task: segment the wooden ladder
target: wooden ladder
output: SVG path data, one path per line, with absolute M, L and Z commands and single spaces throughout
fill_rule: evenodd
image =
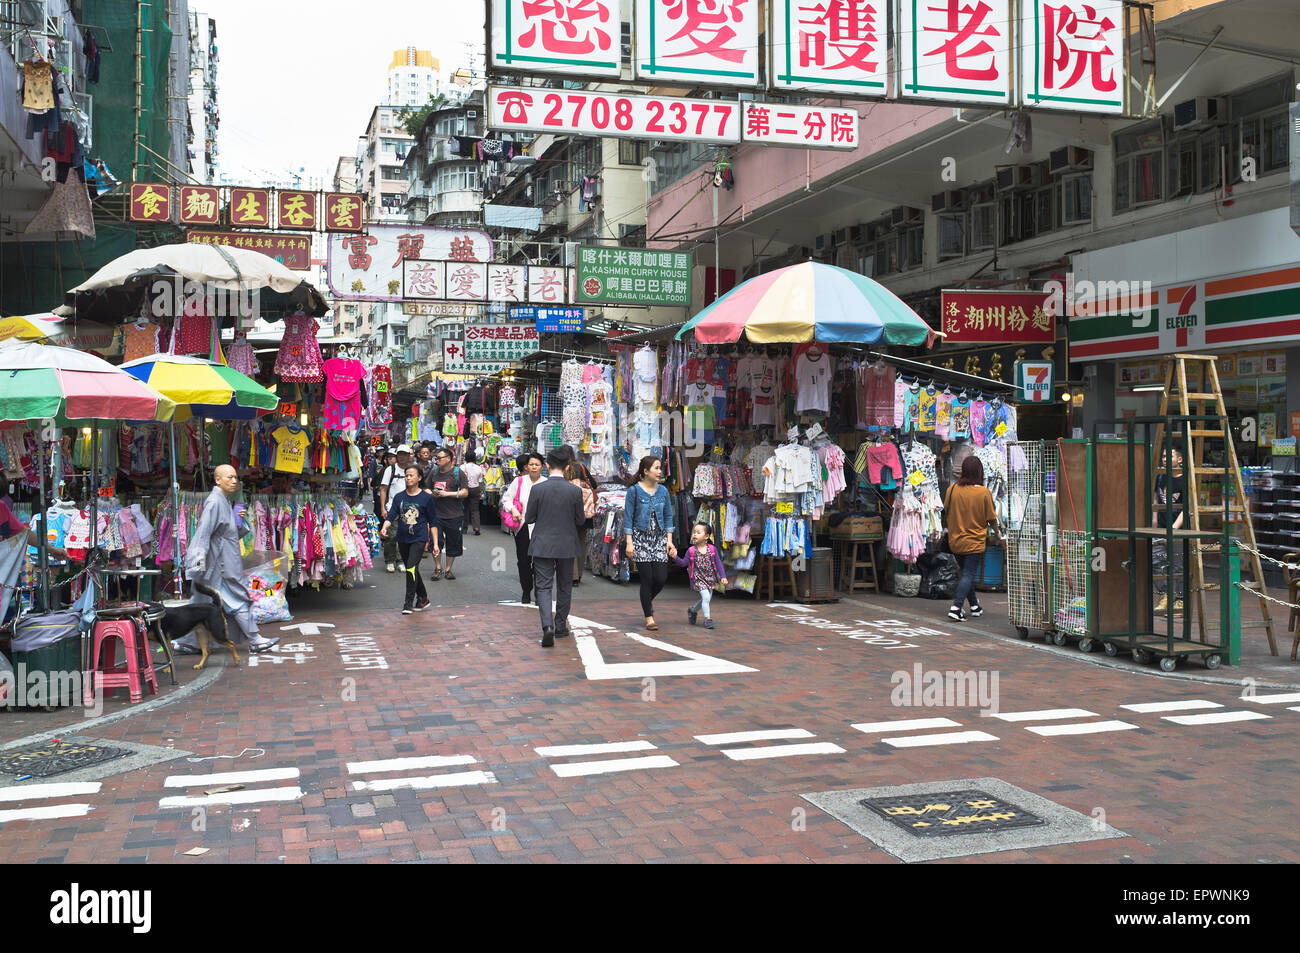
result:
M 1178 416 L 1217 416 L 1219 421 L 1187 421 L 1181 424 L 1187 481 L 1187 529 L 1201 531 L 1203 519 L 1220 523 L 1224 520 L 1223 507 L 1212 507 L 1202 514 L 1199 495 L 1199 483 L 1202 476 L 1222 475 L 1224 493 L 1234 492 L 1227 508 L 1229 521 L 1241 529 L 1236 535 L 1249 549 L 1242 563 L 1242 587 L 1254 593 L 1259 602 L 1264 622 L 1249 627 L 1263 627 L 1266 631 L 1271 654 L 1278 654 L 1261 562 L 1239 464 L 1231 434 L 1214 356 L 1200 355 L 1174 355 L 1166 373 L 1159 415 L 1169 414 L 1172 399 Z M 1219 589 L 1218 583 L 1206 584 L 1201 540 L 1194 540 L 1191 568 L 1191 590 L 1184 595 L 1187 602 L 1195 593 L 1200 641 L 1206 642 L 1204 591 Z M 1164 423 L 1156 425 L 1152 466 L 1154 475 L 1165 472 L 1163 458 L 1165 440 Z M 1224 440 L 1224 466 L 1205 466 L 1205 442 L 1207 438 Z M 1188 365 L 1192 365 L 1195 373 L 1189 376 Z M 1189 390 L 1189 378 L 1197 389 Z

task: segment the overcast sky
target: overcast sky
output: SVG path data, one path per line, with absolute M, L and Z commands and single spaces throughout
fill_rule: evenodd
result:
M 372 110 L 384 97 L 388 67 L 394 51 L 410 45 L 432 51 L 444 81 L 448 71 L 467 64 L 470 52 L 464 43 L 473 42 L 481 71 L 485 7 L 482 0 L 288 0 L 191 0 L 190 7 L 216 19 L 220 60 L 217 68 L 220 148 L 219 169 L 235 180 L 288 176 L 304 167 L 308 176 L 332 177 L 338 156 L 352 156 Z

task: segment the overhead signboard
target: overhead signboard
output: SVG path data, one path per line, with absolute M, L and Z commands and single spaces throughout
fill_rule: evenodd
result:
M 1084 112 L 1120 114 L 1124 108 L 1126 79 L 1124 65 L 1125 39 L 1123 1 L 1118 0 L 1022 0 L 1020 31 L 1022 92 L 1022 102 L 1028 106 Z
M 511 363 L 539 350 L 538 330 L 534 327 L 521 324 L 466 324 L 464 337 L 465 361 L 469 363 L 494 362 Z
M 1031 403 L 1051 403 L 1054 398 L 1054 364 L 1049 361 L 1026 361 L 1016 361 L 1016 382 L 1019 401 Z
M 171 186 L 159 183 L 142 183 L 134 182 L 130 184 L 129 199 L 129 217 L 132 222 L 164 222 L 171 220 Z
M 581 333 L 584 329 L 584 309 L 580 307 L 547 307 L 531 306 L 510 307 L 509 316 L 512 320 L 527 320 L 533 322 L 538 333 Z
M 465 343 L 463 339 L 444 339 L 443 350 L 443 372 L 486 376 L 511 366 L 511 361 L 467 361 Z
M 621 17 L 621 0 L 491 0 L 491 23 L 490 66 L 494 69 L 526 73 L 618 77 L 622 63 L 620 39 Z
M 1025 291 L 944 291 L 941 296 L 942 328 L 946 343 L 1052 343 L 1055 339 L 1055 322 L 1047 307 L 1049 296 L 1043 292 Z
M 403 275 L 402 298 L 409 300 L 446 300 L 446 261 L 415 260 L 408 259 L 402 262 Z
M 887 92 L 886 43 L 887 37 L 886 6 L 874 0 L 849 0 L 835 4 L 824 0 L 769 0 L 769 85 L 776 90 L 804 90 L 821 93 L 843 93 L 862 96 L 883 96 Z
M 485 263 L 493 257 L 493 243 L 485 231 L 474 228 L 446 228 L 401 224 L 371 224 L 365 234 L 332 234 L 327 237 L 327 283 L 332 297 L 342 300 L 388 301 L 396 303 L 403 300 L 404 262 L 410 259 L 447 262 L 446 277 L 447 297 L 453 300 L 485 300 L 483 290 L 476 299 L 465 296 L 464 274 L 458 272 L 458 266 L 465 263 Z M 481 280 L 472 282 L 471 287 L 484 288 L 486 280 L 485 271 Z
M 634 63 L 636 78 L 665 84 L 754 87 L 760 84 L 759 63 L 760 3 L 743 0 L 635 0 L 636 41 Z
M 1012 42 L 1011 0 L 980 0 L 976 3 L 923 0 L 899 0 L 898 36 L 895 51 L 899 68 L 899 91 L 902 96 L 947 101 L 995 104 L 1010 104 L 1013 94 L 1011 70 Z
M 216 187 L 183 185 L 179 189 L 179 220 L 180 224 L 211 225 L 219 224 L 220 208 L 220 189 Z
M 567 135 L 724 143 L 738 143 L 741 137 L 741 111 L 739 102 L 620 94 L 581 90 L 557 90 L 492 86 L 488 90 L 488 119 L 491 130 L 555 133 Z
M 802 106 L 779 103 L 765 103 L 745 102 L 743 106 L 743 141 L 762 144 L 798 146 L 803 148 L 816 147 L 850 150 L 858 146 L 859 116 L 855 109 L 829 106 Z
M 409 316 L 414 315 L 436 317 L 478 317 L 481 312 L 481 307 L 476 305 L 452 302 L 434 302 L 408 301 L 403 303 L 403 313 Z
M 312 240 L 310 236 L 266 232 L 244 231 L 217 231 L 189 229 L 186 234 L 186 242 L 231 247 L 256 251 L 279 262 L 291 270 L 306 271 L 311 269 L 311 252 Z
M 521 265 L 489 264 L 487 273 L 488 293 L 489 300 L 499 302 L 524 302 L 527 292 L 527 267 Z
M 577 286 L 577 303 L 636 303 L 673 306 L 689 306 L 691 302 L 690 254 L 597 246 L 583 246 L 578 249 Z

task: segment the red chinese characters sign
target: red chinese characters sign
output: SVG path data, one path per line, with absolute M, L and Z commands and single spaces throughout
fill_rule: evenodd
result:
M 324 197 L 324 226 L 326 232 L 361 232 L 365 226 L 364 198 L 361 194 L 328 192 Z
M 170 220 L 171 186 L 154 183 L 132 183 L 130 187 L 130 220 L 137 222 L 165 222 Z
M 769 0 L 770 21 L 768 29 L 770 44 L 768 69 L 772 86 L 777 89 L 800 89 L 826 93 L 842 92 L 873 96 L 885 95 L 886 87 L 887 0 Z
M 1125 38 L 1122 0 L 1024 0 L 1021 27 L 1021 69 L 1023 77 L 1023 100 L 1025 105 L 1084 112 L 1121 113 L 1124 109 L 1127 80 L 1124 67 Z
M 314 192 L 292 191 L 279 191 L 276 197 L 277 220 L 280 229 L 313 230 L 318 226 L 317 213 L 318 194 Z
M 289 235 L 264 232 L 245 232 L 189 230 L 186 236 L 188 242 L 249 249 L 266 255 L 280 262 L 290 269 L 305 271 L 310 269 L 312 239 L 308 236 Z
M 491 66 L 507 71 L 618 77 L 622 61 L 620 45 L 621 0 L 492 0 L 492 21 Z
M 898 53 L 903 95 L 939 100 L 996 104 L 1011 102 L 1011 0 L 900 0 Z
M 491 86 L 488 90 L 489 127 L 498 130 L 549 132 L 566 135 L 732 143 L 740 142 L 740 105 L 735 102 L 592 92 L 584 90 L 556 90 Z
M 245 226 L 270 227 L 270 191 L 265 189 L 231 188 L 229 203 L 229 225 Z
M 181 224 L 215 224 L 219 223 L 220 191 L 218 187 L 196 186 L 179 186 L 179 220 Z
M 1055 322 L 1047 310 L 1048 296 L 1041 292 L 1009 291 L 946 291 L 942 291 L 942 329 L 947 343 L 1052 343 L 1055 339 Z
M 661 82 L 679 80 L 688 85 L 701 84 L 752 87 L 759 85 L 758 53 L 761 12 L 758 0 L 635 0 L 636 32 L 635 72 L 638 78 Z
M 859 115 L 854 109 L 825 106 L 798 106 L 779 103 L 760 103 L 744 102 L 743 141 L 767 144 L 844 149 L 855 149 L 858 145 Z

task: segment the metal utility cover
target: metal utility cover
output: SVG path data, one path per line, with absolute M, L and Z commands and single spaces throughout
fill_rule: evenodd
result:
M 996 778 L 963 778 L 894 786 L 810 793 L 803 798 L 906 863 L 1129 836 L 1100 821 Z M 953 829 L 929 834 L 913 825 L 916 820 L 925 820 L 935 827 Z M 981 820 L 957 820 L 961 818 L 985 818 Z M 943 824 L 944 819 L 958 822 Z
M 127 749 L 77 741 L 55 741 L 47 744 L 0 753 L 0 772 L 18 776 L 49 777 L 81 769 L 126 756 L 131 752 Z

